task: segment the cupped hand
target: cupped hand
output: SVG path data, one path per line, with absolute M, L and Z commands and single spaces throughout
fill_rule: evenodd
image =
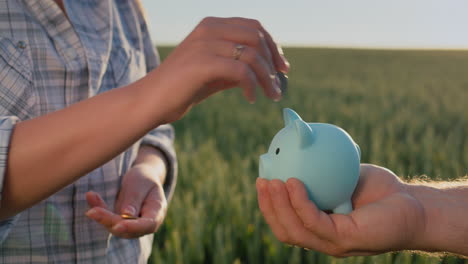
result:
M 101 197 L 95 192 L 89 191 L 86 196 L 90 209 L 86 214 L 90 218 L 99 223 L 111 233 L 116 236 L 123 238 L 135 238 L 156 232 L 162 223 L 165 217 L 167 209 L 167 203 L 162 186 L 155 175 L 154 168 L 143 164 L 139 164 L 131 168 L 124 176 L 122 180 L 122 185 L 114 207 L 114 211 L 111 211 Z M 137 219 L 125 219 L 121 217 L 121 214 L 137 217 Z
M 372 255 L 390 251 L 405 249 L 416 249 L 418 245 L 418 239 L 422 236 L 426 223 L 424 209 L 420 202 L 408 192 L 405 184 L 399 180 L 395 174 L 387 169 L 373 165 L 363 164 L 358 185 L 353 195 L 352 200 L 354 209 L 349 215 L 337 214 L 329 214 L 318 209 L 314 203 L 309 200 L 304 185 L 298 179 L 292 178 L 285 183 L 279 180 L 269 181 L 258 177 L 257 181 L 258 201 L 261 212 L 275 235 L 279 240 L 285 243 L 319 251 L 331 255 L 339 257 L 358 255 Z
M 216 92 L 235 87 L 242 87 L 244 95 L 249 102 L 255 102 L 255 90 L 257 86 L 262 87 L 264 94 L 275 101 L 281 98 L 280 82 L 276 74 L 279 71 L 286 73 L 289 69 L 289 64 L 282 53 L 281 49 L 273 40 L 271 36 L 258 21 L 244 18 L 223 18 L 209 17 L 202 20 L 174 51 L 165 59 L 163 63 L 152 72 L 145 79 L 152 83 L 151 87 L 158 87 L 159 96 L 164 98 L 164 107 L 167 111 L 165 122 L 172 122 L 181 118 L 190 107 Z M 236 50 L 239 45 L 243 47 L 239 52 L 236 58 Z

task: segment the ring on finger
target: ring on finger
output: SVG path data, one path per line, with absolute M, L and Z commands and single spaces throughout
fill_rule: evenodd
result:
M 240 44 L 236 44 L 235 48 L 233 52 L 233 56 L 234 60 L 239 60 L 242 54 L 245 49 L 245 46 Z

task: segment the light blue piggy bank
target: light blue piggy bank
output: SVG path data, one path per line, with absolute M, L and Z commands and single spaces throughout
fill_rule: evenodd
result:
M 347 214 L 352 211 L 351 197 L 358 182 L 360 171 L 360 149 L 347 132 L 334 125 L 322 123 L 305 123 L 298 114 L 287 107 L 283 112 L 285 126 L 274 137 L 269 148 L 268 153 L 261 155 L 259 172 L 261 178 L 286 180 L 291 177 L 301 180 L 305 185 L 311 200 L 322 210 L 331 210 L 335 213 Z

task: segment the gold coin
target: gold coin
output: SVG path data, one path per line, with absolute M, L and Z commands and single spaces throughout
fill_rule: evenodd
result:
M 131 215 L 125 214 L 121 214 L 121 217 L 124 219 L 132 220 L 137 219 L 139 218 Z
M 277 75 L 280 81 L 280 89 L 283 95 L 284 94 L 285 94 L 288 89 L 288 76 L 281 72 L 277 72 Z

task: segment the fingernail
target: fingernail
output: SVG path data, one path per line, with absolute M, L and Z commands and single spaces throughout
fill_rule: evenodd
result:
M 279 192 L 281 189 L 280 185 L 278 184 L 272 184 L 273 188 L 273 189 L 275 192 Z
M 268 181 L 264 180 L 263 179 L 260 183 L 260 186 L 259 186 L 261 190 L 265 192 L 265 190 L 266 192 L 268 188 L 267 183 L 268 185 Z
M 131 216 L 135 216 L 136 214 L 136 210 L 134 206 L 128 205 L 130 206 L 125 207 L 122 211 L 122 214 L 126 214 Z
M 279 54 L 281 55 L 285 55 L 284 54 L 283 50 L 281 46 L 277 45 L 277 49 Z
M 86 216 L 91 217 L 89 218 L 95 219 L 98 215 L 98 214 L 97 210 L 93 208 L 86 212 Z
M 286 182 L 286 186 L 289 193 L 293 192 L 294 188 L 290 181 L 289 180 Z
M 113 230 L 114 231 L 120 233 L 124 233 L 126 230 L 126 228 L 124 224 L 120 223 L 116 225 L 112 228 Z
M 100 197 L 98 193 L 93 193 L 93 196 L 96 201 L 101 202 L 103 201 L 101 197 Z
M 264 180 L 262 178 L 258 177 L 256 180 L 257 184 L 259 188 L 259 189 L 263 189 L 265 184 Z
M 274 196 L 274 195 L 276 192 L 275 188 L 272 183 L 273 182 L 269 182 L 266 187 L 266 190 L 267 188 L 269 194 L 271 195 L 269 196 Z
M 288 71 L 290 68 L 290 64 L 286 58 L 283 54 L 280 54 L 281 58 L 282 58 L 283 62 L 287 69 Z
M 281 99 L 282 93 L 280 87 L 280 82 L 279 78 L 275 75 L 274 81 L 273 84 L 273 88 L 275 95 L 275 97 L 273 98 L 275 101 L 279 101 Z
M 273 75 L 275 76 L 274 80 L 277 88 L 278 86 L 278 89 L 281 84 L 281 82 L 278 76 L 277 75 Z M 280 92 L 282 91 L 280 90 L 279 90 Z

